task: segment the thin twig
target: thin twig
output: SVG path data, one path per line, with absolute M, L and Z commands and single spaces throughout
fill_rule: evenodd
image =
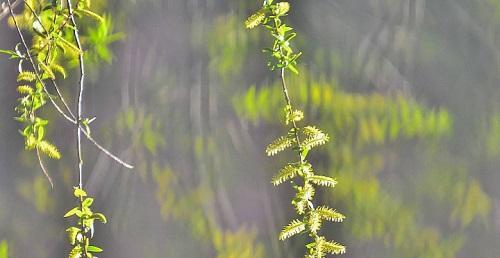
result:
M 75 20 L 71 0 L 66 0 L 68 10 L 70 19 L 73 27 L 73 35 L 78 47 L 79 51 L 79 62 L 80 76 L 78 88 L 78 93 L 76 107 L 76 119 L 77 141 L 77 155 L 78 161 L 79 181 L 79 185 L 80 189 L 83 189 L 82 179 L 83 173 L 83 164 L 82 153 L 81 138 L 82 130 L 80 126 L 82 117 L 82 105 L 84 88 L 85 76 L 84 60 L 83 53 L 83 49 L 80 40 L 79 34 L 78 27 Z
M 44 174 L 48 180 L 51 186 L 51 188 L 54 188 L 54 185 L 52 180 L 48 173 L 48 172 L 43 164 L 39 150 L 38 146 L 36 149 L 36 151 L 37 157 L 41 168 Z
M 78 27 L 75 20 L 71 0 L 66 0 L 68 10 L 71 21 L 73 28 L 73 35 L 78 47 L 79 51 L 79 60 L 80 76 L 78 88 L 78 93 L 76 107 L 76 119 L 77 141 L 76 149 L 77 153 L 79 178 L 79 188 L 83 191 L 83 168 L 82 149 L 81 138 L 82 130 L 81 126 L 82 110 L 82 105 L 84 88 L 85 72 L 84 64 L 83 51 L 79 36 Z M 81 245 L 82 249 L 81 253 L 84 258 L 88 257 L 87 256 L 87 244 L 82 241 Z M 84 220 L 82 216 L 80 219 L 81 232 L 85 235 L 85 229 Z M 80 207 L 83 211 L 83 197 L 80 197 Z
M 281 71 L 280 75 L 282 86 L 282 91 L 283 91 L 286 102 L 289 107 L 292 108 L 292 105 L 291 100 L 289 96 L 288 90 L 285 78 L 285 68 L 282 68 Z M 294 119 L 292 119 L 292 124 L 294 131 L 294 135 L 295 137 L 299 148 L 301 147 L 301 143 L 299 135 L 299 129 Z M 299 153 L 300 163 L 303 163 L 303 158 L 301 153 Z

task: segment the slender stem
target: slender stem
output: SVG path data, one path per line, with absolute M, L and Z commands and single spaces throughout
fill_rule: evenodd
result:
M 288 90 L 285 78 L 285 68 L 282 68 L 281 71 L 280 75 L 282 84 L 282 88 L 287 105 L 291 108 L 292 108 L 292 105 L 291 100 L 289 96 Z M 299 129 L 295 121 L 295 120 L 292 119 L 292 124 L 294 131 L 294 135 L 296 139 L 299 149 L 301 149 L 301 143 L 299 135 Z M 303 161 L 303 157 L 301 152 L 299 152 L 299 156 L 301 164 Z
M 66 0 L 70 20 L 72 24 L 73 28 L 73 35 L 78 47 L 79 51 L 79 62 L 80 76 L 78 88 L 78 93 L 76 107 L 76 119 L 77 141 L 77 157 L 78 161 L 79 181 L 79 187 L 83 190 L 83 161 L 82 156 L 81 137 L 82 131 L 81 127 L 82 109 L 82 105 L 84 88 L 85 76 L 85 72 L 83 52 L 82 46 L 80 40 L 78 28 L 76 21 L 74 17 L 73 8 L 71 0 Z
M 71 0 L 66 0 L 68 10 L 70 19 L 73 27 L 73 35 L 78 47 L 79 51 L 79 62 L 80 76 L 78 88 L 78 93 L 76 107 L 76 116 L 77 144 L 76 149 L 77 153 L 79 178 L 79 188 L 83 190 L 83 170 L 82 147 L 81 140 L 82 130 L 81 126 L 82 112 L 82 107 L 84 87 L 85 77 L 85 69 L 84 64 L 83 49 L 80 40 L 78 28 L 77 24 L 75 20 Z M 87 249 L 85 229 L 84 222 L 82 217 L 80 222 L 81 224 L 82 233 L 84 237 L 81 242 L 82 252 L 82 256 L 85 258 L 87 257 Z M 80 197 L 80 207 L 83 211 L 83 197 Z
M 48 173 L 48 172 L 45 167 L 42 161 L 39 149 L 37 146 L 36 151 L 37 157 L 41 168 L 44 174 L 48 180 L 52 188 L 54 188 L 54 185 L 52 180 Z

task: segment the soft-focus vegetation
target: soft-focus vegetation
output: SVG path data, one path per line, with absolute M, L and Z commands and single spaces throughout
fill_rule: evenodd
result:
M 294 39 L 294 47 L 304 52 L 296 68 L 301 74 L 286 76 L 294 108 L 304 111 L 304 123 L 317 125 L 330 136 L 330 141 L 308 155 L 317 173 L 337 179 L 339 183 L 334 189 L 318 188 L 315 198 L 319 203 L 333 207 L 347 216 L 343 223 L 323 223 L 321 234 L 348 246 L 346 257 L 432 257 L 453 258 L 480 257 L 495 258 L 500 251 L 499 202 L 500 108 L 498 32 L 500 27 L 497 0 L 424 1 L 333 1 L 291 1 L 287 22 L 300 35 Z M 268 159 L 262 149 L 288 129 L 281 122 L 284 102 L 279 74 L 268 72 L 266 55 L 258 52 L 274 42 L 265 30 L 246 30 L 244 20 L 262 5 L 256 1 L 96 0 L 92 7 L 106 22 L 82 19 L 83 35 L 88 76 L 85 115 L 98 117 L 92 124 L 92 136 L 127 160 L 134 160 L 135 170 L 128 171 L 91 147 L 85 149 L 84 189 L 95 198 L 92 208 L 107 215 L 108 225 L 95 224 L 97 234 L 92 241 L 105 251 L 98 257 L 301 257 L 306 251 L 307 235 L 299 235 L 281 243 L 277 236 L 297 213 L 290 204 L 294 189 L 269 184 L 273 174 L 292 158 L 287 154 Z M 72 197 L 75 181 L 74 132 L 50 109 L 39 110 L 39 116 L 50 121 L 44 133 L 63 156 L 58 162 L 47 160 L 45 164 L 56 186 L 53 190 L 42 174 L 36 173 L 39 160 L 23 150 L 23 139 L 12 119 L 18 96 L 16 89 L 17 65 L 3 56 L 0 63 L 0 137 L 3 143 L 0 149 L 0 257 L 4 258 L 8 244 L 9 257 L 62 257 L 71 251 L 63 232 L 70 224 L 60 217 L 76 204 Z M 5 18 L 0 21 L 0 49 L 14 49 L 18 39 Z M 73 96 L 77 78 L 77 64 L 68 62 L 67 79 L 60 82 L 63 96 Z

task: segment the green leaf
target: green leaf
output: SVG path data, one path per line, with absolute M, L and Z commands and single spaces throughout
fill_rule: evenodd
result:
M 309 149 L 309 150 L 317 146 L 325 144 L 329 140 L 329 136 L 325 133 L 313 126 L 307 126 L 302 129 L 302 131 L 307 137 L 304 141 L 303 139 L 302 145 L 305 149 Z
M 291 237 L 304 231 L 306 227 L 306 224 L 303 222 L 299 220 L 295 219 L 288 225 L 283 228 L 279 236 L 280 241 L 281 240 L 284 240 Z
M 107 220 L 104 214 L 100 213 L 94 213 L 92 216 L 92 218 L 99 220 L 103 223 L 105 223 L 103 224 L 107 223 Z
M 17 78 L 17 80 L 18 82 L 23 81 L 32 82 L 36 80 L 37 78 L 35 73 L 33 72 L 25 71 L 21 71 L 23 72 L 20 72 Z
M 81 54 L 82 52 L 76 45 L 68 41 L 62 37 L 59 37 L 58 40 L 58 44 L 59 42 L 63 43 L 60 45 L 64 48 L 62 49 L 67 49 L 63 47 L 66 47 L 70 50 L 76 53 L 77 54 Z
M 94 200 L 93 198 L 87 198 L 83 201 L 82 205 L 83 207 L 87 207 L 87 208 L 91 206 Z
M 331 241 L 325 241 L 323 245 L 323 248 L 325 252 L 332 254 L 342 254 L 346 252 L 346 247 L 338 243 Z
M 99 253 L 103 251 L 104 250 L 100 248 L 95 246 L 89 245 L 87 248 L 87 250 L 88 252 Z
M 290 9 L 290 4 L 287 2 L 280 2 L 276 4 L 276 8 L 274 12 L 277 16 L 282 16 L 286 14 L 287 14 Z
M 287 68 L 292 72 L 297 75 L 299 74 L 299 72 L 297 68 L 294 66 L 296 65 L 294 65 L 290 63 L 291 64 L 288 64 L 286 68 Z
M 245 22 L 245 27 L 248 29 L 252 29 L 256 27 L 261 24 L 264 20 L 266 16 L 266 13 L 264 9 L 262 9 L 253 14 L 249 17 L 247 19 Z
M 320 215 L 322 219 L 334 222 L 342 222 L 345 218 L 345 216 L 343 214 L 339 213 L 334 210 L 330 208 L 325 206 L 321 206 L 321 207 L 316 208 L 316 212 Z
M 275 186 L 295 177 L 299 174 L 300 171 L 296 164 L 291 163 L 289 164 L 288 164 L 279 171 L 279 173 L 272 178 L 272 182 Z
M 313 210 L 313 211 L 310 212 L 308 222 L 310 231 L 316 233 L 321 227 L 322 221 L 322 217 L 318 213 Z
M 67 75 L 66 71 L 62 66 L 55 63 L 54 63 L 50 65 L 50 67 L 53 71 L 57 72 L 62 75 L 64 79 L 68 76 Z
M 85 197 L 87 196 L 87 193 L 82 189 L 78 187 L 74 187 L 74 196 L 78 198 Z
M 44 71 L 46 76 L 49 78 L 54 80 L 56 78 L 54 72 L 50 69 L 52 68 L 50 68 L 42 62 L 39 62 L 39 64 L 40 68 Z
M 294 141 L 288 137 L 283 136 L 270 143 L 266 149 L 266 152 L 268 156 L 273 156 L 282 151 L 292 146 L 292 145 Z
M 307 183 L 302 187 L 298 186 L 296 186 L 297 192 L 296 196 L 292 201 L 292 203 L 295 207 L 298 214 L 304 214 L 307 208 L 312 206 L 311 202 L 310 202 L 313 198 L 315 194 L 315 190 L 313 186 L 311 184 Z
M 71 216 L 80 214 L 81 216 L 81 212 L 79 207 L 76 207 L 67 212 L 64 216 L 66 218 Z
M 312 175 L 312 176 L 307 177 L 307 181 L 308 180 L 315 184 L 320 186 L 333 187 L 337 184 L 337 181 L 335 179 L 325 176 L 316 175 Z
M 71 227 L 67 229 L 66 230 L 69 241 L 72 244 L 70 245 L 75 245 L 77 239 L 76 239 L 78 234 L 81 230 L 79 228 L 73 227 Z
M 9 59 L 11 59 L 22 58 L 14 51 L 10 50 L 6 50 L 0 49 L 0 53 L 8 55 L 10 55 Z
M 83 9 L 75 11 L 84 15 L 94 19 L 98 21 L 99 22 L 104 22 L 104 18 L 96 13 L 91 11 L 87 9 Z
M 50 157 L 51 158 L 55 159 L 59 159 L 61 158 L 61 154 L 60 153 L 56 147 L 50 143 L 46 141 L 39 141 L 37 144 L 37 148 L 43 153 Z
M 82 252 L 81 247 L 82 246 L 78 245 L 74 247 L 70 252 L 68 256 L 68 258 L 81 258 L 82 256 Z
M 17 91 L 21 94 L 30 95 L 33 93 L 33 88 L 31 86 L 25 85 L 21 85 L 17 87 Z

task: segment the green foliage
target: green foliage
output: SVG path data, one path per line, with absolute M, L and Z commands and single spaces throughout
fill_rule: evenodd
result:
M 298 123 L 304 118 L 304 113 L 293 108 L 285 79 L 285 70 L 289 70 L 296 74 L 300 73 L 296 65 L 301 53 L 294 53 L 290 45 L 291 41 L 296 35 L 288 25 L 282 21 L 282 17 L 287 15 L 290 9 L 289 2 L 279 2 L 272 5 L 272 1 L 264 1 L 264 7 L 249 17 L 245 23 L 246 27 L 250 29 L 262 25 L 268 30 L 274 39 L 273 47 L 263 49 L 270 54 L 272 60 L 267 64 L 272 71 L 277 68 L 281 70 L 282 89 L 286 104 L 284 109 L 285 113 L 285 124 L 290 127 L 288 134 L 280 137 L 267 146 L 266 150 L 267 156 L 273 156 L 289 148 L 296 152 L 299 159 L 296 163 L 288 163 L 272 180 L 273 185 L 277 185 L 287 181 L 291 182 L 296 191 L 296 195 L 292 202 L 297 213 L 302 218 L 292 220 L 288 225 L 284 227 L 279 236 L 279 240 L 284 240 L 298 234 L 306 232 L 313 242 L 306 245 L 308 252 L 307 257 L 323 258 L 328 254 L 340 254 L 345 252 L 345 247 L 335 242 L 327 241 L 324 237 L 319 235 L 323 220 L 342 222 L 344 216 L 325 206 L 318 208 L 314 207 L 315 186 L 335 187 L 337 181 L 331 177 L 315 174 L 311 164 L 307 160 L 308 154 L 313 148 L 326 144 L 329 140 L 329 136 L 314 126 L 299 127 Z M 294 180 L 298 175 L 301 179 L 302 185 Z
M 58 1 L 42 0 L 24 0 L 25 7 L 22 13 L 10 17 L 9 22 L 11 26 L 28 32 L 33 37 L 31 47 L 24 40 L 16 45 L 15 50 L 2 50 L 1 53 L 9 55 L 11 59 L 19 59 L 19 72 L 17 80 L 21 84 L 16 88 L 20 95 L 16 109 L 17 115 L 16 120 L 24 124 L 24 129 L 20 131 L 25 140 L 25 149 L 30 150 L 36 150 L 38 155 L 42 153 L 53 159 L 61 159 L 61 154 L 55 145 L 45 138 L 49 120 L 40 117 L 39 115 L 49 100 L 55 105 L 55 96 L 49 95 L 46 85 L 51 82 L 57 90 L 59 100 L 68 108 L 56 85 L 56 80 L 67 78 L 66 64 L 78 62 L 78 55 L 82 52 L 77 45 L 73 36 L 75 28 L 72 23 L 69 8 Z M 90 1 L 79 1 L 74 8 L 75 17 L 90 17 L 109 28 L 109 20 L 102 17 L 91 10 Z M 103 50 L 103 44 L 97 44 L 100 55 L 104 60 L 109 60 L 109 53 Z M 102 35 L 91 30 L 90 36 L 93 44 L 99 39 L 96 34 Z M 39 158 L 44 173 L 48 176 Z M 30 68 L 25 70 L 26 63 Z M 21 50 L 21 45 L 27 49 Z M 64 112 L 57 107 L 59 112 Z M 107 40 L 107 44 L 113 40 Z
M 90 242 L 94 235 L 94 223 L 96 220 L 106 224 L 107 220 L 106 217 L 101 213 L 93 212 L 91 208 L 94 199 L 86 196 L 88 195 L 82 188 L 74 187 L 74 196 L 79 200 L 80 204 L 79 206 L 73 208 L 64 215 L 65 218 L 72 217 L 76 217 L 78 220 L 76 228 L 73 226 L 66 229 L 69 242 L 71 244 L 72 248 L 69 254 L 68 258 L 86 257 L 90 258 L 95 257 L 94 253 L 99 253 L 103 251 L 101 248 L 91 245 Z
M 0 243 L 0 258 L 9 258 L 9 253 L 8 244 L 6 240 L 2 240 Z
M 271 70 L 280 69 L 288 69 L 298 75 L 298 71 L 296 67 L 297 59 L 301 56 L 301 52 L 295 54 L 290 45 L 291 40 L 296 37 L 296 34 L 291 27 L 288 26 L 280 19 L 288 14 L 290 7 L 289 2 L 279 2 L 275 4 L 272 4 L 273 1 L 265 1 L 263 7 L 247 19 L 245 23 L 245 26 L 250 29 L 257 27 L 259 25 L 263 25 L 270 33 L 275 40 L 272 48 L 266 48 L 262 51 L 268 52 L 271 58 L 268 64 Z

